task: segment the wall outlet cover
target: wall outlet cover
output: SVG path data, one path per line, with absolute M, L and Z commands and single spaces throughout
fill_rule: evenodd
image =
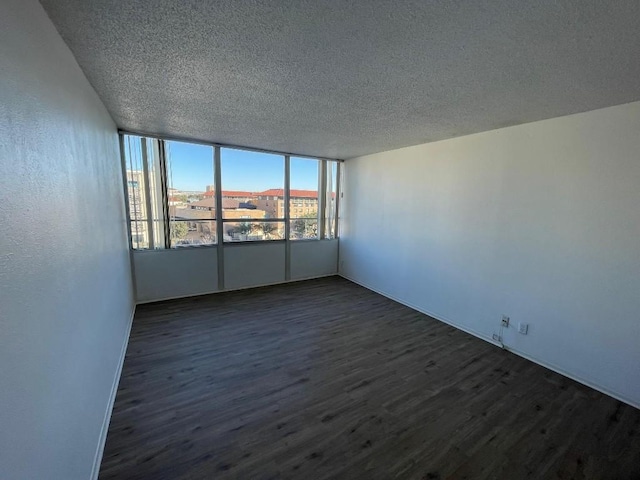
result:
M 528 324 L 526 323 L 519 323 L 519 325 L 518 329 L 519 333 L 524 334 L 526 335 L 528 332 Z

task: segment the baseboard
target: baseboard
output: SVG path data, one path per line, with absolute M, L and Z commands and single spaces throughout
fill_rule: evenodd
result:
M 521 351 L 505 345 L 506 350 L 539 365 L 552 371 L 584 385 L 613 398 L 640 410 L 640 403 L 616 392 L 595 384 L 594 383 L 579 376 L 569 372 L 554 364 L 541 360 Z
M 95 454 L 91 476 L 91 480 L 97 480 L 99 473 L 107 437 L 111 417 L 115 401 L 119 383 L 123 367 L 135 313 L 135 305 L 134 307 L 129 322 L 123 344 L 121 349 L 119 361 L 113 381 L 111 389 L 109 401 L 105 413 L 101 429 L 98 446 Z
M 442 316 L 429 311 L 421 307 L 414 305 L 409 302 L 405 301 L 362 282 L 349 277 L 343 274 L 337 274 L 340 276 L 354 283 L 394 301 L 433 318 L 476 337 L 486 341 L 498 347 L 502 347 L 501 343 L 497 342 L 490 337 L 482 333 L 458 324 L 453 321 Z
M 336 271 L 335 273 L 292 279 L 276 282 L 252 285 L 242 287 L 219 290 L 207 291 L 203 292 L 159 298 L 150 300 L 138 301 L 136 305 L 140 305 L 172 300 L 181 299 L 214 294 L 251 289 L 297 282 L 329 277 L 339 275 Z
M 551 363 L 544 361 L 506 345 L 500 343 L 495 341 L 490 337 L 482 333 L 458 324 L 451 320 L 405 301 L 394 296 L 388 294 L 362 282 L 354 279 L 340 272 L 338 275 L 356 284 L 417 311 L 465 332 L 487 342 L 504 349 L 512 353 L 584 385 L 629 405 L 640 410 L 640 403 L 618 393 L 601 386 L 595 384 L 577 375 L 571 373 Z

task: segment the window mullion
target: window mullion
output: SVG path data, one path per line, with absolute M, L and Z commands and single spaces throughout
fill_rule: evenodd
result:
M 160 139 L 158 142 L 160 173 L 161 202 L 163 211 L 162 212 L 162 225 L 164 233 L 164 248 L 168 249 L 171 248 L 169 208 L 168 201 L 168 177 L 167 172 L 166 149 L 165 141 Z
M 217 250 L 218 290 L 224 290 L 224 234 L 222 192 L 221 167 L 221 150 L 219 146 L 214 146 L 214 181 L 215 203 L 216 236 Z
M 125 142 L 124 135 L 120 133 L 119 138 L 123 179 L 124 190 L 125 192 L 124 198 L 125 204 L 125 211 L 127 222 L 127 230 L 129 234 L 129 248 L 133 249 L 132 227 L 131 226 L 132 221 L 131 210 L 132 206 L 130 205 L 129 198 L 129 184 L 127 163 L 126 161 Z
M 341 177 L 342 163 L 337 161 L 336 170 L 336 179 L 335 194 L 336 196 L 333 208 L 334 208 L 334 219 L 333 217 L 334 225 L 334 233 L 333 237 L 338 239 L 339 217 L 339 212 L 341 192 Z
M 149 241 L 149 249 L 154 249 L 155 247 L 152 210 L 151 193 L 151 180 L 149 170 L 148 162 L 147 139 L 143 137 L 141 140 L 141 151 L 142 157 L 145 192 L 145 202 L 147 225 L 147 229 Z
M 318 213 L 319 217 L 318 221 L 319 233 L 319 239 L 323 239 L 326 238 L 325 225 L 326 202 L 327 176 L 327 160 L 320 160 L 321 167 L 320 182 L 319 190 L 318 195 Z
M 285 155 L 285 176 L 284 183 L 285 181 L 284 190 L 284 207 L 285 229 L 285 239 L 288 240 L 290 239 L 290 178 L 290 156 Z
M 290 219 L 290 167 L 291 163 L 289 154 L 284 156 L 285 165 L 284 192 L 283 190 L 284 202 L 285 232 L 285 280 L 290 280 L 291 274 L 291 249 L 290 228 L 291 224 Z

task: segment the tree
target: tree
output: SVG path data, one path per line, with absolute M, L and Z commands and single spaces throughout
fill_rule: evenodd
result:
M 303 238 L 306 226 L 305 228 L 305 220 L 301 219 L 294 219 L 291 225 L 291 230 L 294 235 L 291 235 L 295 238 Z
M 171 224 L 170 236 L 171 240 L 182 240 L 187 236 L 188 232 L 188 227 L 187 222 L 181 221 L 172 221 Z
M 253 230 L 253 226 L 251 223 L 247 222 L 243 222 L 238 225 L 238 232 L 241 234 L 249 234 Z
M 273 223 L 269 222 L 264 222 L 259 225 L 259 226 L 263 233 L 265 237 L 270 238 L 272 234 L 276 229 L 276 227 Z
M 295 235 L 295 238 L 312 238 L 317 237 L 317 230 L 318 226 L 317 217 L 317 212 L 313 212 L 305 214 L 299 218 L 293 220 L 291 225 L 292 231 Z

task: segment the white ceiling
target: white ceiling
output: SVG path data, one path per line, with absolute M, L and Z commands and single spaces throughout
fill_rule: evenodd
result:
M 495 0 L 491 1 L 379 0 L 224 0 L 214 1 L 40 0 L 120 128 L 124 129 L 334 158 L 345 158 L 640 100 L 640 0 Z

